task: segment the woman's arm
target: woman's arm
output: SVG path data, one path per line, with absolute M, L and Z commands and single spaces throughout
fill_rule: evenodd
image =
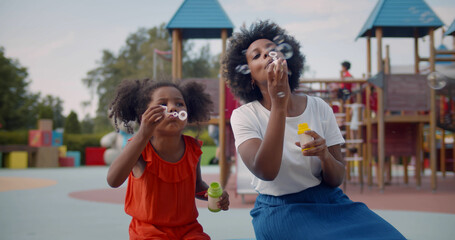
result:
M 265 135 L 262 140 L 257 138 L 248 140 L 238 146 L 239 152 L 245 164 L 254 175 L 259 178 L 266 181 L 271 181 L 275 179 L 279 172 L 281 165 L 284 141 L 285 124 L 287 112 L 287 106 L 291 93 L 288 80 L 286 60 L 279 58 L 276 69 L 274 64 L 267 65 L 267 88 L 260 88 L 264 97 L 263 103 L 270 107 L 270 116 Z
M 285 122 L 286 110 L 282 108 L 274 108 L 272 105 L 272 109 L 267 127 L 266 133 L 263 140 L 256 138 L 247 140 L 238 147 L 239 152 L 245 164 L 254 175 L 259 178 L 266 181 L 271 181 L 275 179 L 279 172 L 281 164 L 282 158 L 284 138 Z
M 306 131 L 305 134 L 308 134 L 314 138 L 314 141 L 308 143 L 302 146 L 302 148 L 311 148 L 304 151 L 303 154 L 305 156 L 317 156 L 321 159 L 322 176 L 325 183 L 332 187 L 337 187 L 342 184 L 345 174 L 345 163 L 342 156 L 341 151 L 341 147 L 339 144 L 328 147 L 327 148 L 325 139 L 320 136 L 314 131 Z

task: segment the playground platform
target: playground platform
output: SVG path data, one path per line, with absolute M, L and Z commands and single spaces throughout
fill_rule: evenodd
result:
M 130 217 L 124 213 L 123 204 L 125 185 L 117 189 L 109 188 L 106 182 L 107 167 L 81 167 L 77 168 L 33 168 L 16 170 L 8 169 L 0 169 L 0 240 L 25 240 L 60 239 L 70 240 L 91 239 L 128 239 L 128 228 Z M 411 177 L 408 185 L 403 183 L 402 176 L 394 177 L 391 185 L 386 186 L 383 193 L 376 187 L 364 187 L 363 193 L 360 192 L 360 187 L 354 180 L 346 185 L 346 193 L 352 200 L 364 202 L 373 210 L 392 224 L 409 239 L 417 240 L 436 239 L 453 239 L 455 232 L 453 225 L 455 221 L 455 175 L 450 171 L 445 178 L 438 176 L 438 189 L 435 193 L 431 190 L 429 174 L 424 174 L 421 188 L 417 189 Z M 234 168 L 226 188 L 230 195 L 231 209 L 225 212 L 213 213 L 207 210 L 207 202 L 197 200 L 199 219 L 205 230 L 213 239 L 254 239 L 254 234 L 249 213 L 254 204 L 256 195 L 247 195 L 243 203 L 240 195 L 236 195 L 235 170 Z M 218 166 L 202 166 L 203 179 L 207 182 L 218 180 Z

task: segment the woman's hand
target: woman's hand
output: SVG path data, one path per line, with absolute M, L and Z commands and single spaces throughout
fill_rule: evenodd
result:
M 291 94 L 290 90 L 288 78 L 288 72 L 287 63 L 284 59 L 280 57 L 279 59 L 272 63 L 267 66 L 267 70 L 268 74 L 267 78 L 268 90 L 270 96 L 273 104 L 274 102 L 279 104 L 282 103 L 286 104 Z
M 140 132 L 149 138 L 150 137 L 151 137 L 156 126 L 165 116 L 164 111 L 166 110 L 160 105 L 154 105 L 156 106 L 151 106 L 142 114 L 141 119 L 141 123 L 139 131 Z
M 328 148 L 326 144 L 326 140 L 314 131 L 309 130 L 311 131 L 306 131 L 304 134 L 310 135 L 314 140 L 307 143 L 302 146 L 300 144 L 300 142 L 296 142 L 296 145 L 300 147 L 301 146 L 303 150 L 304 149 L 308 149 L 303 151 L 303 155 L 306 156 L 317 156 L 322 160 L 326 159 L 330 154 L 328 150 Z

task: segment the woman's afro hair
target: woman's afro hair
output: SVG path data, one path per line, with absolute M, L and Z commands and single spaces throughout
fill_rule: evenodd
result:
M 236 69 L 239 66 L 247 64 L 247 60 L 245 54 L 247 48 L 255 41 L 259 39 L 268 39 L 272 42 L 276 36 L 283 36 L 284 42 L 288 44 L 292 47 L 293 53 L 292 57 L 286 60 L 289 71 L 290 69 L 289 82 L 292 93 L 299 85 L 299 79 L 302 73 L 305 59 L 300 50 L 300 44 L 294 37 L 287 34 L 285 30 L 281 28 L 276 24 L 268 20 L 264 20 L 252 24 L 249 28 L 243 27 L 229 39 L 227 51 L 222 61 L 223 71 L 222 69 L 223 76 L 226 80 L 233 94 L 237 97 L 246 102 L 249 102 L 262 99 L 263 97 L 258 87 L 251 87 L 251 75 L 239 73 Z

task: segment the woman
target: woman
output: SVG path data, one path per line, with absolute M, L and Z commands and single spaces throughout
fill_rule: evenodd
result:
M 363 203 L 352 202 L 338 187 L 342 182 L 345 174 L 345 164 L 342 157 L 340 146 L 344 141 L 331 108 L 320 98 L 295 94 L 294 90 L 298 87 L 299 77 L 303 68 L 304 58 L 300 52 L 300 44 L 276 24 L 268 21 L 259 21 L 248 29 L 243 28 L 231 38 L 227 53 L 223 61 L 224 75 L 233 93 L 247 103 L 233 111 L 231 118 L 231 124 L 234 132 L 236 148 L 245 164 L 254 176 L 252 183 L 259 195 L 256 200 L 255 206 L 251 213 L 257 239 L 405 239 L 395 228 L 366 207 Z M 298 124 L 307 122 L 312 131 L 304 132 L 315 139 L 311 142 L 300 146 L 297 130 Z M 291 58 L 285 60 L 283 54 L 278 51 L 283 42 L 291 46 L 293 53 Z M 277 52 L 278 59 L 274 60 L 271 56 L 271 52 Z M 283 39 L 276 43 L 275 38 Z M 250 71 L 245 71 L 246 64 Z

